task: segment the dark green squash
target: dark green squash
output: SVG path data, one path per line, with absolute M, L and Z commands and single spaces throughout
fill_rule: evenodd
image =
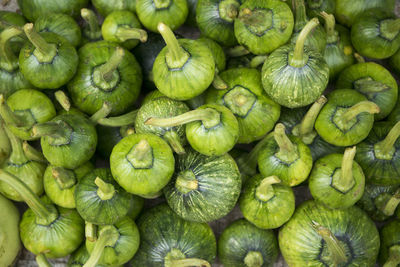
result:
M 137 222 L 140 234 L 141 242 L 138 250 L 131 263 L 134 266 L 170 267 L 183 266 L 203 266 L 210 267 L 216 256 L 216 240 L 213 232 L 208 224 L 185 221 L 177 215 L 165 204 L 160 204 L 148 210 L 141 215 Z
M 8 158 L 11 152 L 11 145 L 6 132 L 5 128 L 5 124 L 3 120 L 0 115 L 0 165 L 2 165 Z
M 362 196 L 364 192 L 365 182 L 365 177 L 363 171 L 358 163 L 354 159 L 356 152 L 356 147 L 354 147 L 345 149 L 344 155 L 340 154 L 331 154 L 317 160 L 314 165 L 309 178 L 309 188 L 312 195 L 315 200 L 332 209 L 345 209 L 354 205 Z
M 394 55 L 390 57 L 389 62 L 390 66 L 394 69 L 391 71 L 394 71 L 396 73 L 400 73 L 400 50 L 398 50 Z
M 137 11 L 136 10 L 136 0 L 115 0 L 111 1 L 107 0 L 92 0 L 91 2 L 99 13 L 104 17 L 105 17 L 112 12 L 118 10 L 127 10 L 133 12 Z
M 257 55 L 262 55 L 270 53 L 287 42 L 289 39 L 293 30 L 294 23 L 293 18 L 293 14 L 288 6 L 281 1 L 277 0 L 264 1 L 262 0 L 246 0 L 240 7 L 238 11 L 238 16 L 234 23 L 234 28 L 235 36 L 239 44 L 246 48 L 250 52 Z
M 124 137 L 130 134 L 136 133 L 133 126 L 113 127 L 104 126 L 100 124 L 96 125 L 96 129 L 98 137 L 98 143 L 96 148 L 96 152 L 106 159 L 110 157 L 112 151 L 116 144 Z
M 278 258 L 278 245 L 274 233 L 270 230 L 264 230 L 260 229 L 243 219 L 240 219 L 233 222 L 227 227 L 224 230 L 218 240 L 218 255 L 219 259 L 225 266 L 234 267 L 272 267 Z
M 134 195 L 132 195 L 131 202 L 131 206 L 128 212 L 127 217 L 128 217 L 133 220 L 137 220 L 136 219 L 140 214 L 142 211 L 144 207 L 144 198 Z
M 383 122 L 379 123 L 376 123 L 369 135 L 363 142 L 357 145 L 357 152 L 356 159 L 364 170 L 367 182 L 382 185 L 396 185 L 400 184 L 400 180 L 399 176 L 400 170 L 400 163 L 399 159 L 400 155 L 400 140 L 398 140 L 400 135 L 400 122 L 397 122 L 393 127 L 393 124 L 389 122 Z
M 193 150 L 188 150 L 185 155 L 179 155 L 176 164 L 175 173 L 170 182 L 163 191 L 169 205 L 179 216 L 188 221 L 203 222 L 209 222 L 221 218 L 230 212 L 234 207 L 239 197 L 241 186 L 241 180 L 238 168 L 234 160 L 228 153 L 221 156 L 205 156 Z
M 259 228 L 264 229 L 274 229 L 280 227 L 290 219 L 295 209 L 295 197 L 292 190 L 289 186 L 281 184 L 281 180 L 276 176 L 262 177 L 264 176 L 258 174 L 247 181 L 245 185 L 239 201 L 240 209 L 245 218 L 250 222 Z
M 377 104 L 381 111 L 375 115 L 375 120 L 380 120 L 386 117 L 393 109 L 397 101 L 398 95 L 398 89 L 397 82 L 388 70 L 379 64 L 372 62 L 363 62 L 362 58 L 358 57 L 359 63 L 348 67 L 342 71 L 338 77 L 336 84 L 336 88 L 340 89 L 345 88 L 353 88 L 365 96 L 366 96 L 368 100 Z
M 319 23 L 318 19 L 314 18 L 307 23 L 302 29 L 296 41 L 295 45 L 290 44 L 282 46 L 271 53 L 265 61 L 262 70 L 262 82 L 264 89 L 271 98 L 280 105 L 290 108 L 302 107 L 312 103 L 320 96 L 327 86 L 329 78 L 329 68 L 322 55 L 307 46 L 304 45 L 307 38 L 311 31 L 317 27 Z
M 392 111 L 387 118 L 387 122 L 388 121 L 395 123 L 399 121 L 400 121 L 400 101 L 398 101 Z
M 296 211 L 291 219 L 279 232 L 279 244 L 283 257 L 289 266 L 375 266 L 376 259 L 378 255 L 380 242 L 378 231 L 375 225 L 363 211 L 354 206 L 343 210 L 339 209 L 333 210 L 316 203 L 315 201 L 306 201 L 296 209 Z
M 379 258 L 379 262 L 385 267 L 397 267 L 400 263 L 400 220 L 394 220 L 383 227 L 380 232 L 381 236 L 381 245 Z
M 312 167 L 312 158 L 310 150 L 300 139 L 292 135 L 286 135 L 284 124 L 278 123 L 275 127 L 274 132 L 270 134 L 262 141 L 263 145 L 258 154 L 258 164 L 260 172 L 263 177 L 274 175 L 278 176 L 284 185 L 294 186 L 299 184 L 307 179 Z
M 336 4 L 335 5 L 336 0 L 305 0 L 306 6 L 307 6 L 306 11 L 308 16 L 312 18 L 314 17 L 318 17 L 321 13 L 321 12 L 325 12 L 329 14 L 333 14 L 335 12 L 335 8 Z
M 397 19 L 392 10 L 388 12 L 381 9 L 369 9 L 361 14 L 354 22 L 351 29 L 351 38 L 353 45 L 360 54 L 369 58 L 378 59 L 382 59 L 390 57 L 395 54 L 400 47 L 400 19 Z
M 166 142 L 158 136 L 148 133 L 132 134 L 122 139 L 114 148 L 110 157 L 110 163 L 111 171 L 117 183 L 129 193 L 139 195 L 143 197 L 149 197 L 158 193 L 170 180 L 173 174 L 175 161 L 172 151 Z
M 271 100 L 262 88 L 260 72 L 255 69 L 241 68 L 227 70 L 219 74 L 221 78 L 229 87 L 224 90 L 220 90 L 213 88 L 207 89 L 206 98 L 206 104 L 213 103 L 225 106 L 230 109 L 238 121 L 239 125 L 239 136 L 238 143 L 250 143 L 260 139 L 273 128 L 280 115 L 280 106 Z
M 114 224 L 126 216 L 129 210 L 131 202 L 131 196 L 121 188 L 113 178 L 110 169 L 106 168 L 99 168 L 91 171 L 79 181 L 75 189 L 75 194 L 76 208 L 79 213 L 86 222 L 103 225 L 106 224 L 110 225 Z
M 82 165 L 74 169 L 67 169 L 50 165 L 45 170 L 43 178 L 44 189 L 47 195 L 52 202 L 61 207 L 74 209 L 76 206 L 75 197 L 74 195 L 76 186 L 80 179 L 86 175 L 95 168 L 94 167 L 91 162 L 87 162 Z
M 320 136 L 327 142 L 336 146 L 351 146 L 357 144 L 367 137 L 374 123 L 374 114 L 379 113 L 380 109 L 374 102 L 367 101 L 366 97 L 354 90 L 350 89 L 337 89 L 328 94 L 328 101 L 319 114 L 315 123 L 315 129 Z
M 400 192 L 397 185 L 393 186 L 383 186 L 371 184 L 367 184 L 365 187 L 364 193 L 361 199 L 356 204 L 362 209 L 375 221 L 383 221 L 393 216 L 400 202 Z

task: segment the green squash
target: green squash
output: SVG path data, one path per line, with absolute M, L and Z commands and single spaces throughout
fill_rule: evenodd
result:
M 259 228 L 264 229 L 274 229 L 280 227 L 289 220 L 295 210 L 295 198 L 292 188 L 286 185 L 280 184 L 281 180 L 276 176 L 270 176 L 265 178 L 261 175 L 258 174 L 247 181 L 245 185 L 239 201 L 240 209 L 245 219 Z
M 43 192 L 43 175 L 46 168 L 46 164 L 42 162 L 35 161 L 28 158 L 27 154 L 23 148 L 22 141 L 14 135 L 6 128 L 5 128 L 8 138 L 10 141 L 12 150 L 9 158 L 1 165 L 1 169 L 17 177 L 28 186 L 31 191 L 39 197 Z M 24 198 L 13 187 L 7 183 L 0 181 L 0 192 L 6 197 L 14 201 L 23 201 Z
M 395 72 L 395 73 L 399 73 L 400 71 L 400 50 L 398 50 L 394 55 L 390 57 L 389 62 L 390 66 L 394 69 L 391 70 Z
M 239 197 L 241 186 L 241 177 L 237 166 L 234 160 L 228 153 L 221 156 L 215 156 L 209 157 L 192 150 L 188 150 L 185 155 L 178 156 L 177 160 L 175 173 L 168 185 L 163 190 L 164 194 L 169 205 L 179 216 L 188 221 L 203 222 L 209 222 L 221 218 L 230 212 L 234 207 Z
M 67 169 L 50 165 L 47 167 L 44 173 L 43 180 L 44 189 L 46 194 L 53 203 L 61 207 L 68 208 L 76 208 L 76 204 L 74 195 L 76 186 L 80 179 L 86 175 L 95 168 L 91 162 L 87 162 L 82 165 L 74 169 Z
M 381 8 L 386 10 L 389 12 L 393 12 L 395 9 L 395 0 L 354 0 L 350 1 L 346 0 L 336 0 L 336 5 L 335 16 L 341 24 L 350 28 L 354 23 L 359 16 L 365 11 L 369 9 L 376 8 Z
M 199 0 L 189 0 L 187 1 L 188 7 L 188 15 L 186 21 L 185 20 L 185 25 L 193 27 L 197 27 L 196 16 L 196 9 L 198 1 Z
M 160 52 L 156 58 L 153 65 L 153 77 L 155 85 L 160 92 L 173 99 L 180 100 L 188 100 L 203 93 L 207 89 L 214 79 L 215 68 L 215 64 L 213 56 L 208 46 L 195 40 L 187 39 L 176 39 L 173 32 L 167 25 L 160 23 L 157 28 L 164 40 L 166 45 Z
M 282 255 L 289 266 L 375 266 L 375 262 L 379 251 L 379 235 L 375 225 L 362 210 L 354 206 L 343 210 L 333 210 L 316 203 L 315 201 L 306 201 L 296 209 L 296 211 L 291 219 L 279 232 L 279 245 Z
M 196 19 L 197 25 L 200 31 L 204 36 L 214 40 L 224 46 L 232 46 L 238 43 L 237 42 L 234 32 L 234 22 L 238 14 L 239 6 L 241 5 L 241 1 L 237 0 L 198 0 L 196 10 Z
M 351 29 L 351 38 L 353 45 L 360 54 L 369 58 L 378 59 L 382 59 L 390 57 L 395 54 L 400 47 L 400 19 L 396 19 L 396 17 L 393 13 L 393 11 L 387 12 L 380 9 L 369 9 L 360 15 L 354 22 Z
M 234 267 L 272 267 L 278 258 L 278 245 L 274 233 L 270 230 L 264 230 L 260 229 L 243 219 L 240 219 L 233 222 L 227 227 L 224 230 L 218 240 L 218 255 L 219 259 L 225 266 Z
M 136 219 L 142 211 L 144 206 L 144 198 L 134 195 L 132 195 L 131 201 L 131 205 L 129 210 L 127 216 L 128 217 L 133 220 L 137 220 Z
M 96 124 L 96 129 L 98 137 L 98 141 L 97 148 L 96 152 L 101 155 L 104 159 L 108 159 L 110 157 L 112 150 L 119 141 L 124 137 L 135 132 L 133 126 L 113 127 L 104 126 L 99 124 L 97 126 Z
M 97 16 L 94 12 L 93 10 L 85 8 L 84 8 L 82 9 L 81 10 L 81 16 L 85 23 L 82 27 L 82 45 L 83 45 L 89 42 L 93 42 L 101 40 L 102 38 L 101 30 L 99 22 Z
M 400 202 L 400 190 L 398 189 L 398 185 L 383 186 L 370 184 L 367 184 L 365 187 L 364 193 L 361 199 L 356 204 L 362 209 L 375 221 L 383 221 L 393 216 Z
M 0 26 L 0 32 L 4 31 L 5 29 L 10 27 L 11 26 L 23 27 L 26 22 L 26 21 L 25 17 L 18 13 L 10 11 L 2 10 L 0 12 L 0 18 L 3 22 Z M 18 53 L 24 44 L 26 40 L 21 36 L 15 36 L 13 37 L 9 37 L 11 38 L 10 43 L 11 41 L 11 48 L 14 53 Z
M 19 55 L 19 62 L 20 70 L 27 80 L 35 87 L 43 89 L 56 89 L 64 85 L 74 76 L 77 69 L 79 59 L 76 50 L 68 40 L 57 34 L 49 32 L 38 33 L 33 24 L 29 23 L 24 26 L 24 31 L 30 42 L 27 42 L 22 48 Z
M 132 134 L 122 139 L 114 148 L 110 157 L 110 166 L 113 176 L 117 183 L 129 193 L 139 195 L 143 197 L 148 197 L 158 193 L 163 187 L 167 185 L 173 174 L 175 161 L 172 151 L 166 142 L 158 136 L 148 133 L 141 134 Z
M 17 90 L 29 88 L 33 87 L 29 81 L 24 77 L 19 68 L 19 61 L 17 55 L 20 48 L 23 44 L 18 38 L 22 34 L 22 30 L 16 26 L 11 26 L 2 30 L 0 27 L 1 32 L 0 35 L 0 94 L 3 94 L 5 98 L 6 98 Z M 18 46 L 17 51 L 12 51 Z M 3 19 L 1 13 L 0 14 L 0 18 Z
M 270 53 L 287 42 L 292 34 L 294 23 L 293 18 L 293 14 L 288 6 L 281 1 L 277 0 L 264 1 L 262 0 L 247 0 L 239 7 L 238 16 L 234 23 L 234 30 L 237 41 L 250 52 L 257 55 L 262 55 Z
M 275 127 L 274 132 L 268 135 L 263 142 L 264 143 L 258 154 L 258 164 L 260 172 L 263 177 L 274 175 L 278 176 L 284 185 L 295 186 L 306 180 L 312 168 L 312 158 L 310 150 L 299 138 L 291 135 L 286 135 L 284 124 L 278 123 Z
M 343 148 L 332 145 L 324 141 L 316 132 L 314 128 L 315 122 L 318 116 L 320 111 L 327 101 L 326 97 L 322 95 L 313 105 L 295 109 L 282 108 L 281 115 L 278 122 L 282 123 L 285 127 L 287 134 L 291 134 L 301 139 L 305 144 L 309 146 L 313 160 L 314 161 L 322 157 L 332 153 L 341 153 L 345 150 Z
M 67 209 L 55 206 L 51 202 L 47 197 L 41 199 L 30 190 L 28 186 L 17 177 L 5 171 L 0 169 L 0 181 L 7 183 L 15 189 L 23 198 L 30 208 L 24 212 L 22 219 L 19 225 L 21 239 L 24 247 L 34 254 L 38 254 L 46 252 L 46 257 L 51 258 L 56 258 L 65 257 L 77 249 L 83 240 L 84 232 L 84 222 L 76 211 L 72 209 Z
M 1 117 L 0 118 L 0 165 L 2 165 L 8 158 L 11 152 L 11 145 L 6 132 L 5 128 L 5 124 Z
M 354 205 L 362 196 L 364 192 L 365 182 L 365 177 L 363 171 L 358 163 L 354 159 L 356 151 L 356 147 L 345 149 L 344 155 L 340 154 L 331 154 L 317 160 L 309 177 L 309 189 L 314 199 L 318 202 L 332 209 L 345 209 Z
M 0 219 L 0 238 L 1 236 L 0 247 L 1 252 L 0 259 L 0 266 L 12 266 L 16 259 L 20 251 L 21 247 L 21 243 L 19 235 L 19 231 L 18 224 L 19 226 L 20 215 L 18 210 L 11 201 L 0 195 L 0 208 L 4 214 L 8 216 L 2 216 L 2 219 Z
M 379 262 L 385 267 L 397 267 L 400 263 L 400 244 L 399 246 L 400 238 L 400 220 L 394 220 L 383 227 L 380 232 L 381 238 L 381 245 L 379 257 Z
M 136 0 L 115 0 L 111 1 L 107 0 L 92 0 L 91 2 L 99 13 L 104 17 L 105 17 L 112 12 L 118 10 L 127 10 L 133 12 L 137 11 L 136 10 Z
M 207 89 L 206 98 L 206 104 L 213 103 L 225 106 L 230 109 L 238 121 L 239 125 L 239 136 L 238 143 L 250 143 L 260 139 L 273 128 L 280 115 L 280 106 L 271 100 L 262 88 L 260 72 L 255 69 L 241 68 L 227 70 L 219 74 L 221 78 L 229 87 L 224 90 L 220 90 L 213 88 Z
M 73 114 L 63 114 L 57 116 L 50 121 L 45 123 L 36 124 L 32 130 L 34 137 L 41 137 L 41 145 L 45 158 L 53 165 L 63 167 L 70 169 L 74 169 L 86 162 L 92 157 L 96 150 L 97 136 L 95 128 L 92 122 L 88 119 L 81 115 Z
M 335 12 L 336 0 L 305 0 L 306 6 L 306 11 L 308 16 L 312 18 L 315 17 L 319 17 L 321 13 L 321 12 L 325 12 L 329 14 L 331 14 Z
M 103 225 L 107 224 L 110 225 L 117 222 L 127 215 L 131 202 L 131 196 L 120 187 L 113 178 L 109 169 L 105 168 L 100 168 L 93 170 L 83 177 L 81 179 L 76 186 L 75 191 L 76 208 L 79 213 L 86 222 Z
M 147 38 L 147 32 L 141 29 L 141 25 L 135 14 L 129 11 L 123 10 L 114 11 L 107 16 L 104 21 L 101 28 L 103 38 L 107 41 L 117 43 L 121 45 L 127 49 L 131 49 L 135 47 L 139 42 L 146 42 Z
M 305 0 L 293 0 L 293 6 L 295 18 L 293 34 L 291 37 L 291 43 L 294 45 L 300 33 L 305 26 L 309 21 L 306 12 L 305 4 Z M 304 45 L 322 54 L 323 54 L 326 46 L 327 40 L 326 33 L 324 29 L 321 25 L 314 28 L 305 41 Z
M 137 222 L 140 234 L 141 242 L 138 251 L 130 263 L 134 266 L 168 267 L 183 266 L 210 266 L 213 262 L 216 256 L 216 240 L 213 231 L 207 224 L 194 222 L 185 221 L 177 215 L 165 204 L 160 204 L 148 210 L 140 216 Z
M 304 45 L 307 38 L 311 31 L 317 27 L 319 23 L 318 19 L 314 18 L 307 23 L 300 32 L 295 45 L 290 44 L 282 46 L 274 51 L 269 55 L 262 68 L 262 82 L 264 89 L 271 98 L 280 105 L 290 108 L 302 107 L 312 103 L 318 99 L 327 86 L 329 78 L 329 68 L 322 55 L 311 48 Z
M 173 30 L 177 29 L 184 24 L 188 14 L 188 5 L 186 0 L 136 0 L 136 8 L 139 20 L 144 26 L 147 29 L 154 32 L 158 32 L 157 28 L 160 23 L 164 23 Z
M 359 62 L 359 63 L 348 67 L 342 71 L 337 80 L 336 84 L 336 88 L 340 89 L 345 88 L 353 88 L 368 98 L 367 99 L 377 104 L 380 108 L 380 112 L 374 115 L 376 120 L 380 120 L 386 117 L 393 109 L 397 101 L 398 95 L 398 87 L 396 81 L 389 71 L 379 64 L 372 62 Z
M 124 218 L 112 225 L 99 226 L 97 230 L 97 239 L 93 241 L 86 239 L 86 246 L 90 256 L 84 266 L 98 266 L 97 264 L 108 266 L 119 266 L 128 262 L 135 254 L 139 247 L 140 240 L 139 231 L 134 221 L 127 217 Z
M 55 117 L 56 113 L 55 107 L 49 98 L 43 93 L 39 91 L 31 89 L 21 89 L 8 97 L 7 102 L 4 101 L 4 97 L 0 97 L 0 113 L 12 133 L 24 140 L 31 140 L 38 139 L 32 136 L 32 127 L 37 124 L 46 122 Z
M 395 123 L 399 121 L 400 121 L 400 102 L 398 101 L 392 111 L 387 118 L 387 122 L 388 121 Z
M 118 115 L 123 113 L 130 109 L 138 97 L 142 81 L 142 75 L 140 67 L 135 58 L 131 53 L 113 43 L 105 41 L 97 41 L 99 42 L 88 43 L 79 50 L 79 56 L 80 58 L 77 73 L 73 79 L 68 83 L 68 90 L 75 106 L 84 112 L 92 115 L 100 109 L 104 102 L 108 102 L 112 108 L 111 115 Z
M 357 145 L 357 152 L 356 159 L 364 170 L 367 182 L 382 185 L 396 185 L 400 184 L 400 179 L 398 175 L 400 170 L 400 163 L 399 159 L 400 155 L 400 140 L 397 139 L 400 135 L 400 122 L 397 122 L 393 127 L 393 124 L 389 122 L 384 122 L 380 123 L 376 123 L 369 135 L 363 142 Z
M 328 101 L 319 114 L 315 123 L 315 129 L 320 136 L 327 142 L 336 146 L 351 146 L 360 142 L 366 138 L 372 128 L 374 121 L 374 114 L 380 111 L 379 107 L 374 102 L 367 101 L 366 97 L 354 90 L 350 89 L 337 89 L 328 94 Z
M 176 153 L 180 154 L 184 153 L 184 146 L 186 142 L 185 133 L 185 127 L 180 125 L 169 127 L 160 127 L 147 124 L 148 120 L 151 118 L 168 118 L 177 116 L 185 113 L 190 110 L 185 103 L 163 96 L 157 97 L 153 95 L 151 101 L 148 96 L 147 100 L 143 101 L 142 105 L 139 110 L 135 122 L 135 129 L 137 133 L 152 133 L 161 137 L 168 142 L 171 147 Z
M 59 13 L 52 13 L 44 15 L 37 18 L 34 25 L 34 29 L 38 32 L 52 32 L 57 34 L 63 37 L 69 41 L 72 46 L 78 46 L 81 42 L 81 30 L 77 22 L 70 16 L 65 14 Z
M 353 65 L 354 61 L 352 43 L 351 45 L 350 33 L 348 29 L 340 25 L 335 24 L 335 17 L 331 14 L 329 14 L 324 12 L 321 14 L 325 21 L 326 39 L 327 40 L 326 45 L 323 51 L 325 61 L 328 65 L 329 69 L 329 74 L 330 80 L 334 80 L 339 73 L 344 69 L 349 66 Z

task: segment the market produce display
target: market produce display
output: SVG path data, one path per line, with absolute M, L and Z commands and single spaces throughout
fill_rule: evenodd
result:
M 369 266 L 398 267 L 400 263 L 400 107 L 397 82 L 400 78 L 400 23 L 393 0 L 47 0 L 18 0 L 17 12 L 0 10 L 0 226 L 0 267 L 21 266 L 21 251 L 30 252 L 39 267 L 52 267 L 58 259 L 67 267 L 268 267 L 283 263 L 290 267 L 317 266 Z

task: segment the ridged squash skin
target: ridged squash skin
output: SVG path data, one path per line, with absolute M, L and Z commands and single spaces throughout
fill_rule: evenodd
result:
M 398 246 L 400 239 L 400 220 L 396 219 L 387 224 L 382 228 L 380 232 L 381 242 L 381 246 L 380 250 L 379 261 L 382 265 L 383 266 L 389 258 L 390 256 L 390 248 L 393 247 Z M 398 254 L 398 250 L 397 248 L 397 252 Z
M 117 0 L 113 1 L 105 0 L 92 0 L 91 2 L 99 13 L 104 17 L 105 17 L 112 12 L 118 10 L 128 10 L 132 12 L 136 12 L 136 0 Z

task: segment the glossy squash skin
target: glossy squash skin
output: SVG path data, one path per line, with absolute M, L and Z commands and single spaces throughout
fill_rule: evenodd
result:
M 218 255 L 219 259 L 225 266 L 236 267 L 246 267 L 250 266 L 267 267 L 272 267 L 278 256 L 278 246 L 276 238 L 274 234 L 271 230 L 263 230 L 256 227 L 244 219 L 240 219 L 235 221 L 225 228 L 218 241 Z
M 177 215 L 165 204 L 160 204 L 148 210 L 141 215 L 137 222 L 140 234 L 141 242 L 138 251 L 130 263 L 134 266 L 163 267 L 173 267 L 172 260 L 176 260 L 188 258 L 192 258 L 203 259 L 212 264 L 216 256 L 216 240 L 211 228 L 207 224 L 185 221 Z
M 379 64 L 372 62 L 367 62 L 363 63 L 359 63 L 348 67 L 339 74 L 336 84 L 337 89 L 351 88 L 356 90 L 368 98 L 368 100 L 377 104 L 380 108 L 380 112 L 374 115 L 376 120 L 380 120 L 388 116 L 393 109 L 397 101 L 398 95 L 398 89 L 397 82 L 388 70 Z M 378 91 L 369 90 L 368 85 L 372 85 L 373 87 L 378 88 Z
M 310 265 L 313 266 L 322 266 L 326 265 L 331 266 L 374 266 L 379 250 L 379 243 L 380 245 L 378 230 L 374 224 L 362 210 L 354 206 L 343 210 L 333 210 L 325 207 L 311 200 L 305 202 L 299 206 L 291 219 L 279 232 L 279 245 L 283 256 L 288 265 L 293 267 Z M 329 240 L 330 233 L 338 240 L 338 244 L 342 247 L 345 257 L 340 261 L 335 261 L 329 251 L 329 247 L 318 232 L 326 233 Z
M 193 150 L 188 150 L 185 155 L 178 156 L 176 164 L 175 173 L 170 182 L 163 191 L 169 205 L 179 216 L 188 221 L 203 222 L 209 222 L 221 218 L 230 212 L 234 207 L 239 197 L 241 186 L 241 177 L 237 166 L 232 157 L 228 154 L 221 156 L 205 156 Z
M 245 218 L 260 229 L 274 229 L 281 226 L 290 219 L 295 209 L 295 197 L 291 188 L 286 185 L 280 184 L 280 180 L 276 178 L 277 180 L 272 182 L 267 180 L 273 178 L 271 176 L 266 178 L 258 174 L 248 180 L 244 186 L 239 202 L 240 209 Z
M 86 176 L 81 179 L 76 187 L 75 191 L 76 209 L 85 221 L 101 225 L 107 224 L 110 225 L 115 223 L 122 219 L 128 212 L 131 202 L 131 196 L 120 187 L 113 178 L 109 169 L 105 168 L 99 168 L 89 172 Z M 104 187 L 112 185 L 111 193 Z M 106 185 L 97 183 L 99 177 Z
M 230 109 L 238 121 L 239 125 L 239 136 L 238 143 L 243 143 L 247 144 L 260 139 L 272 129 L 279 117 L 280 113 L 280 106 L 270 99 L 263 89 L 261 82 L 261 76 L 259 71 L 255 69 L 245 68 L 230 69 L 220 73 L 220 77 L 229 87 L 224 90 L 219 90 L 212 87 L 206 93 L 206 103 L 214 103 L 225 106 Z

